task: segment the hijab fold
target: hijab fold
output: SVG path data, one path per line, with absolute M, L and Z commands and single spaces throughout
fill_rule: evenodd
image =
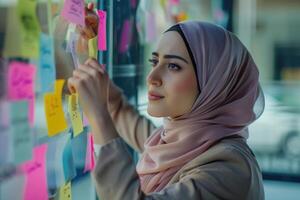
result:
M 246 139 L 248 138 L 248 125 L 250 124 L 260 116 L 264 108 L 264 101 L 263 94 L 259 86 L 258 77 L 259 75 L 257 67 L 248 51 L 235 35 L 218 26 L 208 23 L 196 21 L 188 21 L 177 25 L 182 32 L 181 35 L 184 39 L 187 47 L 192 54 L 191 56 L 196 66 L 195 66 L 200 92 L 190 112 L 183 115 L 175 119 L 164 118 L 163 126 L 157 129 L 147 140 L 144 145 L 145 149 L 137 166 L 137 171 L 140 178 L 142 191 L 146 193 L 154 192 L 162 190 L 179 169 L 181 169 L 184 165 L 204 152 L 214 144 L 223 138 L 230 136 L 240 136 Z

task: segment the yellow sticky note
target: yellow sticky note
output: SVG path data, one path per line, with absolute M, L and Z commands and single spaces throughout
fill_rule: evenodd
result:
M 89 54 L 89 58 L 90 57 L 97 59 L 97 36 L 93 38 L 88 41 Z
M 60 186 L 59 195 L 59 200 L 70 200 L 72 199 L 71 192 L 71 182 L 69 182 L 67 183 L 61 187 Z
M 64 81 L 65 80 L 56 80 L 55 85 L 55 92 L 53 93 L 46 93 L 44 96 L 44 104 L 46 119 L 48 130 L 48 136 L 53 136 L 67 129 L 67 122 L 64 115 L 62 103 L 62 92 Z
M 68 110 L 70 117 L 73 129 L 74 136 L 76 136 L 82 132 L 83 130 L 83 124 L 81 115 L 79 111 L 78 96 L 78 94 L 77 93 L 70 95 L 68 98 Z
M 20 25 L 20 33 L 19 33 L 21 37 L 21 53 L 23 57 L 30 58 L 36 58 L 39 56 L 40 36 L 40 29 L 38 19 L 36 14 L 36 10 L 37 0 L 19 0 L 18 2 L 17 9 Z

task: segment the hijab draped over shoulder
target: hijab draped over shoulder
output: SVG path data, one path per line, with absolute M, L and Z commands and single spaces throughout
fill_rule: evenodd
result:
M 258 82 L 259 73 L 256 65 L 247 49 L 234 34 L 216 25 L 208 23 L 196 21 L 188 21 L 175 25 L 176 29 L 171 28 L 167 31 L 178 31 L 185 42 L 187 48 L 194 65 L 200 92 L 190 112 L 174 119 L 165 118 L 163 126 L 159 128 L 149 137 L 145 143 L 145 150 L 137 165 L 137 169 L 141 182 L 141 188 L 143 192 L 148 193 L 162 190 L 178 170 L 184 165 L 204 152 L 214 144 L 223 138 L 230 136 L 240 136 L 246 139 L 248 138 L 248 131 L 247 127 L 262 114 L 264 107 L 264 98 Z

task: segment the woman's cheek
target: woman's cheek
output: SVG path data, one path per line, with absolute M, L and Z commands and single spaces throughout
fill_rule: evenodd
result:
M 197 84 L 193 82 L 195 81 L 193 76 L 189 76 L 181 80 L 175 81 L 174 87 L 172 88 L 174 88 L 174 92 L 180 93 L 181 94 L 189 92 L 188 93 L 190 92 L 193 87 L 197 87 Z

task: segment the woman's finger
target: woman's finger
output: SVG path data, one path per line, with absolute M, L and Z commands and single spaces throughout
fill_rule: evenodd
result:
M 73 76 L 76 78 L 81 80 L 82 81 L 88 81 L 89 79 L 89 74 L 87 73 L 83 70 L 79 68 L 78 68 L 74 70 L 73 71 Z
M 101 74 L 105 74 L 105 71 L 103 65 L 99 64 L 98 61 L 93 58 L 88 58 L 90 59 L 86 60 L 84 64 L 92 67 L 97 70 L 101 72 Z
M 90 3 L 88 3 L 87 7 L 89 10 L 93 10 L 94 9 L 94 5 L 91 1 Z
M 77 85 L 76 81 L 74 77 L 72 77 L 68 79 L 67 85 L 70 93 L 73 94 L 71 93 L 76 93 L 76 89 Z
M 82 70 L 83 71 L 88 74 L 95 79 L 99 79 L 101 75 L 101 72 L 98 70 L 92 67 L 85 65 L 79 65 L 78 69 Z

